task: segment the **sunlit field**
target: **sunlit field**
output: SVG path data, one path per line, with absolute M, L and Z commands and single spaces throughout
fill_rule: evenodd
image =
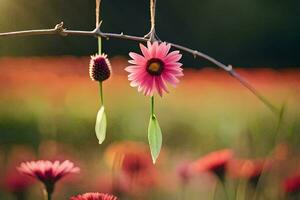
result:
M 116 194 L 121 200 L 132 199 L 164 200 L 171 199 L 185 200 L 214 199 L 280 199 L 297 198 L 297 193 L 289 191 L 284 181 L 289 177 L 299 175 L 300 115 L 300 70 L 285 68 L 280 70 L 268 68 L 246 69 L 237 69 L 240 73 L 282 112 L 281 116 L 276 115 L 256 98 L 252 93 L 223 71 L 210 67 L 206 67 L 200 70 L 184 69 L 185 76 L 175 90 L 170 87 L 170 93 L 156 99 L 156 109 L 163 135 L 163 148 L 156 165 L 152 165 L 147 138 L 147 127 L 149 119 L 149 98 L 145 97 L 129 86 L 126 73 L 124 69 L 127 65 L 127 58 L 117 57 L 112 58 L 113 76 L 104 85 L 107 122 L 107 136 L 103 144 L 99 145 L 95 135 L 95 117 L 100 106 L 98 85 L 90 80 L 88 72 L 89 57 L 48 57 L 0 58 L 0 169 L 1 182 L 0 199 L 41 199 L 40 185 L 32 179 L 18 175 L 16 168 L 22 161 L 42 159 L 55 160 L 70 160 L 81 169 L 80 173 L 69 176 L 57 184 L 53 199 L 66 199 L 75 194 L 91 191 L 96 191 Z M 211 152 L 228 149 L 232 158 L 221 178 L 219 173 L 205 169 L 188 173 L 186 166 L 191 163 L 194 167 L 201 157 Z M 206 159 L 208 163 L 221 158 L 223 154 L 217 152 L 214 159 Z M 134 154 L 132 160 L 125 162 L 127 154 Z M 255 167 L 257 163 L 263 163 L 261 168 Z M 247 164 L 236 164 L 243 161 Z

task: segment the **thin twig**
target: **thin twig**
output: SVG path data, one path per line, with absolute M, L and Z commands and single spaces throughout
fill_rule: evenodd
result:
M 156 0 L 150 0 L 150 11 L 151 25 L 151 29 L 154 28 L 155 28 L 155 23 L 156 9 Z
M 96 26 L 98 26 L 100 22 L 100 8 L 101 0 L 96 0 Z
M 7 37 L 31 36 L 36 35 L 49 35 L 72 36 L 83 36 L 102 37 L 107 39 L 112 38 L 127 40 L 142 42 L 146 42 L 149 41 L 149 38 L 129 35 L 126 35 L 122 33 L 118 34 L 114 33 L 105 33 L 100 30 L 101 22 L 99 24 L 93 31 L 89 31 L 69 30 L 63 27 L 63 21 L 51 29 L 29 30 L 12 32 L 0 33 L 0 38 Z M 242 85 L 248 89 L 261 101 L 269 108 L 275 113 L 278 114 L 279 110 L 262 95 L 245 79 L 241 76 L 233 69 L 231 65 L 225 65 L 222 63 L 204 53 L 197 50 L 190 49 L 190 48 L 173 43 L 169 42 L 165 42 L 171 45 L 171 46 L 187 53 L 192 54 L 194 58 L 199 57 L 204 59 L 212 63 L 221 68 L 227 72 L 233 77 L 239 81 Z

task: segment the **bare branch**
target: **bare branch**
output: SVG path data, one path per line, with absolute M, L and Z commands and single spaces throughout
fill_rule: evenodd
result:
M 89 31 L 69 30 L 63 27 L 63 21 L 51 29 L 29 30 L 12 32 L 0 33 L 0 39 L 4 37 L 15 37 L 24 36 L 45 35 L 49 35 L 72 36 L 85 36 L 102 37 L 107 39 L 112 38 L 127 40 L 142 42 L 146 42 L 150 40 L 145 37 L 134 36 L 128 35 L 122 33 L 118 34 L 114 33 L 105 33 L 100 30 L 101 22 L 99 24 L 93 31 Z M 225 65 L 222 63 L 202 52 L 188 48 L 188 47 L 183 46 L 173 43 L 167 42 L 173 47 L 180 50 L 190 54 L 194 56 L 194 58 L 199 57 L 204 59 L 214 64 L 227 72 L 233 77 L 239 81 L 242 85 L 248 89 L 261 101 L 269 108 L 275 113 L 279 114 L 279 109 L 277 108 L 271 103 L 262 95 L 246 80 L 242 77 L 233 69 L 231 65 Z

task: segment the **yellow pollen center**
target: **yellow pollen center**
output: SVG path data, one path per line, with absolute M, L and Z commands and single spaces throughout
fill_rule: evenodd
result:
M 157 62 L 153 62 L 149 65 L 148 69 L 153 72 L 158 72 L 161 68 L 161 64 Z

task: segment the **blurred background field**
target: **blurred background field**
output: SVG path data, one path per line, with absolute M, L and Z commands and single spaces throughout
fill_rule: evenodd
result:
M 4 57 L 0 59 L 0 85 L 1 89 L 0 100 L 0 128 L 1 132 L 0 149 L 1 167 L 4 173 L 2 177 L 6 174 L 4 168 L 14 168 L 20 161 L 28 160 L 27 153 L 31 159 L 71 159 L 83 169 L 81 175 L 75 175 L 74 185 L 67 185 L 55 194 L 62 199 L 80 191 L 93 190 L 106 190 L 110 183 L 101 183 L 113 179 L 111 166 L 103 154 L 112 143 L 131 140 L 147 144 L 147 126 L 149 114 L 149 99 L 137 93 L 135 89 L 129 86 L 126 73 L 123 69 L 127 64 L 126 57 L 116 57 L 112 58 L 113 76 L 104 85 L 108 122 L 107 139 L 103 145 L 98 144 L 94 131 L 95 116 L 99 106 L 98 85 L 90 80 L 88 76 L 89 57 L 77 57 L 65 56 L 61 57 L 26 57 L 14 58 Z M 212 151 L 225 148 L 231 148 L 236 152 L 236 156 L 242 158 L 261 158 L 268 157 L 278 144 L 288 144 L 290 159 L 289 170 L 279 176 L 287 176 L 298 168 L 297 154 L 300 141 L 298 136 L 300 111 L 298 104 L 300 97 L 299 71 L 295 69 L 237 69 L 245 77 L 261 92 L 278 107 L 285 106 L 282 122 L 278 128 L 278 118 L 254 96 L 234 79 L 222 71 L 212 68 L 204 68 L 200 70 L 185 69 L 185 75 L 176 89 L 172 90 L 162 98 L 157 98 L 156 109 L 164 136 L 163 152 L 158 163 L 155 167 L 156 172 L 160 174 L 155 190 L 146 195 L 145 199 L 156 199 L 155 195 L 164 196 L 163 200 L 180 195 L 180 182 L 176 173 L 176 167 L 182 162 L 196 159 L 205 154 Z M 205 200 L 205 195 L 211 195 L 211 188 L 206 184 L 210 179 L 202 178 L 190 188 L 189 199 L 199 199 L 199 193 Z M 1 195 L 8 199 L 7 190 L 3 189 Z M 84 180 L 85 184 L 78 184 Z

